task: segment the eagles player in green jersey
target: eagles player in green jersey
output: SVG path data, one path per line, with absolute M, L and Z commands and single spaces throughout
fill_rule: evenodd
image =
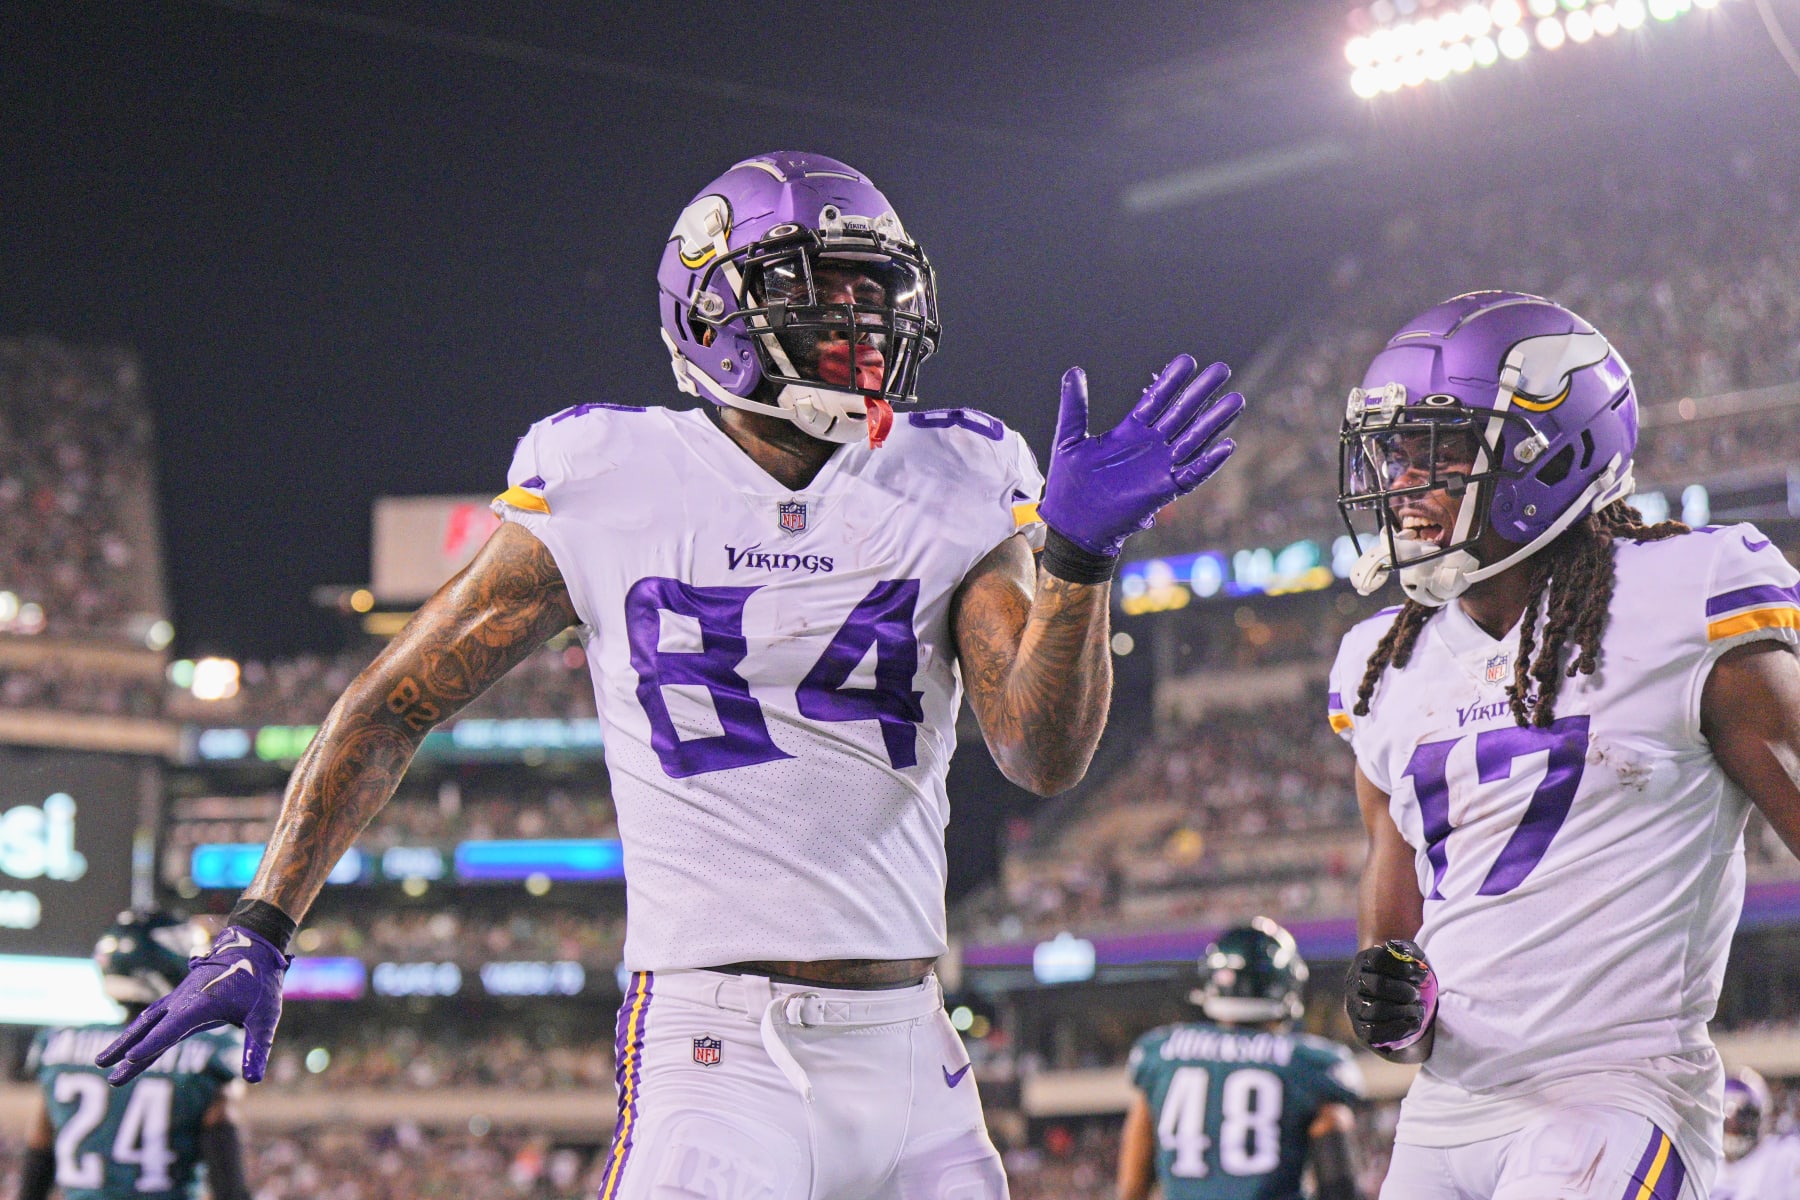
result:
M 93 1066 L 95 1053 L 118 1035 L 122 1025 L 106 1024 L 43 1030 L 34 1039 L 27 1064 L 43 1088 L 40 1110 L 30 1135 L 18 1200 L 44 1200 L 57 1188 L 65 1200 L 186 1200 L 198 1192 L 197 1165 L 204 1162 L 211 1200 L 249 1200 L 236 1109 L 244 1086 L 238 1075 L 243 1033 L 230 1028 L 205 1032 L 170 1050 L 141 1076 L 119 1088 L 108 1086 L 106 1072 Z M 188 973 L 188 953 L 204 950 L 204 939 L 193 926 L 161 912 L 124 913 L 99 941 L 94 952 L 108 995 L 125 1007 L 127 1021 L 167 993 Z
M 1361 1098 L 1361 1076 L 1347 1048 L 1291 1029 L 1302 1013 L 1301 993 L 1308 971 L 1288 931 L 1260 916 L 1248 926 L 1230 929 L 1213 944 L 1200 964 L 1205 983 L 1190 995 L 1208 1019 L 1158 1028 L 1143 1036 L 1132 1050 L 1129 1073 L 1137 1090 L 1123 1130 L 1118 1183 L 1119 1200 L 1144 1200 L 1159 1181 L 1163 1200 L 1301 1200 L 1304 1167 L 1312 1166 L 1317 1200 L 1359 1200 L 1352 1149 L 1355 1120 L 1351 1105 Z

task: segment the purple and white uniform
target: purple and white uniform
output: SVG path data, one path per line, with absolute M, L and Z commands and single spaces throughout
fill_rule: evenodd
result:
M 1751 1151 L 1740 1159 L 1723 1163 L 1709 1200 L 1800 1200 L 1800 1140 L 1793 1135 L 1763 1137 Z
M 949 618 L 952 597 L 970 569 L 1021 526 L 1034 530 L 1042 481 L 1027 444 L 996 419 L 967 410 L 918 411 L 898 419 L 885 447 L 843 446 L 804 491 L 784 490 L 701 412 L 580 405 L 536 424 L 520 442 L 497 513 L 532 530 L 554 555 L 582 623 L 624 847 L 628 912 L 625 964 L 630 971 L 710 966 L 750 960 L 909 959 L 945 953 L 945 783 L 962 691 Z
M 1041 544 L 1041 474 L 1025 442 L 996 419 L 971 410 L 924 410 L 901 417 L 880 449 L 843 444 L 806 489 L 787 492 L 701 412 L 581 404 L 536 424 L 521 441 L 496 513 L 531 530 L 553 554 L 582 623 L 623 842 L 628 907 L 625 964 L 634 973 L 618 1021 L 620 1120 L 600 1191 L 602 1200 L 717 1194 L 778 1200 L 942 1196 L 1003 1200 L 1005 1183 L 935 977 L 913 987 L 862 991 L 814 987 L 704 969 L 748 961 L 935 958 L 946 950 L 946 776 L 963 692 L 949 615 L 954 595 L 972 568 L 1016 531 Z
M 1589 1104 L 1637 1114 L 1667 1132 L 1702 1196 L 1720 1156 L 1722 1071 L 1708 1034 L 1743 896 L 1747 796 L 1724 775 L 1700 729 L 1700 697 L 1710 669 L 1724 651 L 1752 640 L 1800 641 L 1800 575 L 1753 526 L 1735 524 L 1650 543 L 1616 542 L 1616 584 L 1598 672 L 1565 680 L 1550 729 L 1518 728 L 1506 702 L 1519 631 L 1491 639 L 1454 601 L 1430 619 L 1406 668 L 1386 671 L 1365 717 L 1351 712 L 1369 655 L 1393 619 L 1390 610 L 1348 632 L 1331 673 L 1330 721 L 1351 745 L 1362 773 L 1390 797 L 1390 814 L 1414 852 L 1425 917 L 1418 937 L 1442 985 L 1434 1050 L 1403 1103 L 1396 1140 L 1421 1147 L 1451 1147 L 1518 1132 L 1549 1107 Z

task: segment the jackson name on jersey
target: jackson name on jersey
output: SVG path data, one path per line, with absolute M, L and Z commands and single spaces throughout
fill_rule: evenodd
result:
M 581 404 L 536 424 L 521 441 L 495 512 L 532 530 L 553 554 L 583 626 L 624 845 L 628 914 L 625 966 L 633 971 L 715 966 L 748 960 L 937 957 L 945 948 L 945 781 L 962 694 L 949 613 L 954 594 L 973 566 L 1018 529 L 1041 542 L 1036 507 L 1043 481 L 1026 443 L 997 420 L 972 410 L 921 410 L 898 419 L 883 448 L 843 445 L 804 490 L 790 493 L 759 467 L 702 412 Z
M 1616 542 L 1616 583 L 1597 673 L 1565 681 L 1550 728 L 1519 728 L 1505 702 L 1518 630 L 1492 639 L 1454 603 L 1432 617 L 1406 669 L 1385 672 L 1366 717 L 1351 712 L 1370 652 L 1393 618 L 1390 610 L 1348 632 L 1331 674 L 1330 721 L 1350 743 L 1362 773 L 1390 797 L 1390 815 L 1414 851 L 1425 917 L 1418 937 L 1440 979 L 1435 1047 L 1402 1108 L 1399 1140 L 1426 1145 L 1455 1145 L 1515 1129 L 1527 1099 L 1563 1088 L 1636 1112 L 1672 1133 L 1688 1162 L 1718 1158 L 1720 1068 L 1707 1034 L 1743 897 L 1747 796 L 1726 778 L 1700 730 L 1700 690 L 1721 653 L 1748 640 L 1771 638 L 1793 645 L 1800 622 L 1799 573 L 1751 526 L 1734 524 L 1647 543 Z

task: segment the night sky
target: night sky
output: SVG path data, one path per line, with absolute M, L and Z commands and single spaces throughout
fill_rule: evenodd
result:
M 1790 144 L 1800 84 L 1782 73 L 1748 4 L 1734 0 L 1699 29 L 1662 31 L 1646 50 L 1609 46 L 1367 106 L 1348 94 L 1340 51 L 1347 5 L 1330 0 L 1162 0 L 974 7 L 818 4 L 531 5 L 277 0 L 13 0 L 0 8 L 0 334 L 125 343 L 143 356 L 156 424 L 165 550 L 181 652 L 263 657 L 337 644 L 344 628 L 309 601 L 312 587 L 367 580 L 369 505 L 377 495 L 498 490 L 516 437 L 536 418 L 578 401 L 655 402 L 677 397 L 655 326 L 654 270 L 666 233 L 686 199 L 732 162 L 765 148 L 812 148 L 856 163 L 883 187 L 938 266 L 946 333 L 921 389 L 929 403 L 972 405 L 1000 414 L 1046 452 L 1061 370 L 1086 365 L 1100 410 L 1118 413 L 1154 368 L 1178 350 L 1241 362 L 1305 305 L 1336 256 L 1363 245 L 1400 204 L 1504 180 L 1627 164 L 1651 180 L 1717 132 Z M 1350 149 L 1338 166 L 1144 218 L 1122 210 L 1126 187 L 1184 170 L 1322 137 Z

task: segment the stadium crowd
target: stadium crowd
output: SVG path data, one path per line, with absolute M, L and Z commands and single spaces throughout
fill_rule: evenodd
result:
M 270 1060 L 268 1080 L 277 1088 L 299 1091 L 485 1089 L 528 1091 L 606 1090 L 613 1086 L 614 1065 L 611 1040 L 579 1041 L 540 1030 L 530 1039 L 513 1032 L 493 1032 L 466 1038 L 438 1026 L 423 1031 L 418 1024 L 398 1024 L 379 1028 L 359 1027 L 352 1035 L 335 1028 L 330 1038 L 308 1039 L 302 1026 L 277 1043 Z M 593 1030 L 609 1030 L 605 1014 L 595 1012 Z
M 332 654 L 306 653 L 266 663 L 252 659 L 241 664 L 238 691 L 228 699 L 208 702 L 176 689 L 170 693 L 170 714 L 181 719 L 213 724 L 277 725 L 317 725 L 351 681 L 377 655 L 383 643 L 370 640 Z M 584 649 L 577 643 L 557 640 L 515 667 L 462 713 L 461 718 L 593 718 L 596 710 Z
M 129 717 L 156 717 L 162 713 L 164 686 L 156 679 L 105 670 L 89 669 L 65 662 L 39 661 L 29 666 L 0 667 L 0 709 L 23 710 L 44 710 Z
M 370 962 L 453 962 L 466 967 L 477 967 L 486 962 L 520 960 L 581 962 L 584 967 L 609 971 L 620 961 L 624 938 L 624 915 L 597 913 L 590 908 L 545 910 L 533 907 L 501 915 L 461 913 L 452 910 L 382 909 L 367 917 L 310 919 L 295 940 L 296 951 L 307 955 L 360 957 Z
M 133 354 L 116 348 L 72 348 L 45 338 L 0 338 L 0 632 L 144 642 L 145 631 L 163 612 L 161 569 L 157 545 L 150 417 L 140 393 L 141 371 Z
M 1627 188 L 1608 177 L 1594 191 L 1575 185 L 1531 189 L 1529 204 L 1516 194 L 1498 190 L 1457 204 L 1429 203 L 1388 221 L 1379 249 L 1343 259 L 1321 289 L 1318 306 L 1294 321 L 1279 344 L 1273 369 L 1254 384 L 1258 438 L 1242 437 L 1244 465 L 1167 511 L 1138 553 L 1277 544 L 1335 533 L 1336 430 L 1347 394 L 1372 356 L 1404 320 L 1445 297 L 1475 288 L 1508 288 L 1543 294 L 1575 308 L 1609 336 L 1633 368 L 1641 405 L 1657 410 L 1681 400 L 1800 382 L 1800 177 L 1793 162 L 1738 156 L 1730 173 L 1672 177 L 1657 189 Z M 1772 419 L 1765 413 L 1647 424 L 1637 463 L 1641 486 L 1679 486 L 1718 471 L 1784 465 L 1800 456 L 1800 422 Z

